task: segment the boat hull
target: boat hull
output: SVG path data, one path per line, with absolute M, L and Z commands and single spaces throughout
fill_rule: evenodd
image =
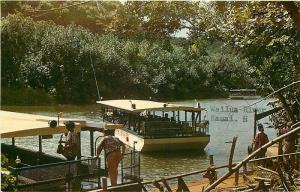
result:
M 229 96 L 230 99 L 243 100 L 254 100 L 259 99 L 262 97 L 260 96 Z
M 203 150 L 209 142 L 210 140 L 210 135 L 196 136 L 175 137 L 167 138 L 145 138 L 135 133 L 125 129 L 119 129 L 115 130 L 115 136 L 116 136 L 123 142 L 127 145 L 134 148 L 138 151 L 144 152 L 159 151 L 168 151 L 189 150 Z

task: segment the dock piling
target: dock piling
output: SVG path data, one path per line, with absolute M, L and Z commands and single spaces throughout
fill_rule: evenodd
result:
M 107 190 L 107 177 L 103 177 L 101 178 L 102 182 L 102 190 L 106 192 Z
M 172 192 L 172 190 L 165 178 L 161 178 L 162 180 L 162 182 L 165 187 L 167 192 Z
M 237 141 L 237 137 L 234 137 L 232 141 L 231 150 L 230 151 L 229 162 L 228 166 L 229 172 L 232 168 L 232 165 L 233 157 L 235 149 L 236 141 Z
M 91 156 L 94 156 L 94 131 L 92 130 L 90 130 L 90 150 Z
M 238 186 L 239 180 L 239 168 L 235 173 L 235 185 Z
M 210 162 L 210 166 L 213 166 L 214 164 L 214 160 L 213 155 L 210 155 L 209 158 Z

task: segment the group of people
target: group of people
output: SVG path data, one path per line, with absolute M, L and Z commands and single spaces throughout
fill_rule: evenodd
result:
M 103 149 L 104 150 L 107 164 L 107 168 L 109 176 L 111 181 L 111 185 L 114 186 L 117 184 L 118 168 L 118 166 L 124 155 L 126 148 L 125 144 L 118 139 L 117 137 L 113 136 L 109 130 L 104 130 L 104 136 L 97 147 L 97 152 L 96 156 L 98 159 Z M 79 145 L 80 145 L 79 139 L 76 132 L 75 131 L 75 126 L 74 122 L 69 121 L 65 123 L 66 128 L 68 131 L 66 134 L 66 140 L 64 141 L 61 139 L 59 142 L 59 146 L 57 152 L 61 154 L 66 157 L 67 160 L 74 160 L 79 158 L 80 153 L 80 149 Z M 61 144 L 64 143 L 64 146 Z

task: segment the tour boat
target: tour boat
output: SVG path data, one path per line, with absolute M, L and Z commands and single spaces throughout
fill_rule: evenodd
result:
M 186 150 L 203 150 L 210 141 L 210 136 L 208 133 L 208 120 L 201 120 L 201 112 L 206 111 L 206 108 L 201 108 L 199 103 L 197 107 L 193 107 L 175 104 L 145 100 L 106 100 L 96 102 L 101 105 L 103 117 L 103 120 L 120 125 L 122 128 L 115 129 L 115 136 L 119 138 L 121 141 L 139 151 L 145 152 L 152 151 L 163 151 Z
M 246 99 L 244 100 L 251 99 L 258 99 L 262 97 L 256 94 L 256 89 L 232 89 L 228 92 L 230 92 L 229 98 L 232 99 Z

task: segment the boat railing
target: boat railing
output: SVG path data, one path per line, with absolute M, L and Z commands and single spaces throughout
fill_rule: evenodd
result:
M 16 188 L 20 191 L 42 191 L 50 188 L 54 191 L 61 191 L 68 190 L 77 191 L 89 189 L 95 189 L 102 185 L 100 177 L 107 176 L 105 157 L 91 157 L 77 160 L 59 162 L 32 166 L 24 163 L 20 163 L 13 167 L 9 165 L 9 169 L 16 178 Z M 119 168 L 120 170 L 120 179 L 122 184 L 140 181 L 140 153 L 133 149 L 126 152 L 123 157 Z
M 140 179 L 140 152 L 139 152 L 134 149 L 133 149 L 124 154 L 121 163 L 121 180 L 122 184 L 134 181 L 139 181 Z
M 197 122 L 189 121 L 147 121 L 142 129 L 140 129 L 140 134 L 144 136 L 145 137 L 177 137 L 192 136 L 196 136 L 207 135 L 209 130 L 208 129 L 208 121 Z
M 83 181 L 87 179 L 98 178 L 105 175 L 105 170 L 101 164 L 101 158 L 87 158 L 83 159 L 71 161 L 66 161 L 55 163 L 45 164 L 41 165 L 29 166 L 18 165 L 15 167 L 9 167 L 10 171 L 16 176 L 17 189 L 21 190 L 30 191 L 37 191 L 45 189 L 50 186 L 56 187 L 58 189 L 66 189 L 66 183 L 71 184 L 71 182 L 79 184 L 79 186 L 72 186 L 72 189 L 81 189 L 81 182 L 75 182 L 78 181 Z

